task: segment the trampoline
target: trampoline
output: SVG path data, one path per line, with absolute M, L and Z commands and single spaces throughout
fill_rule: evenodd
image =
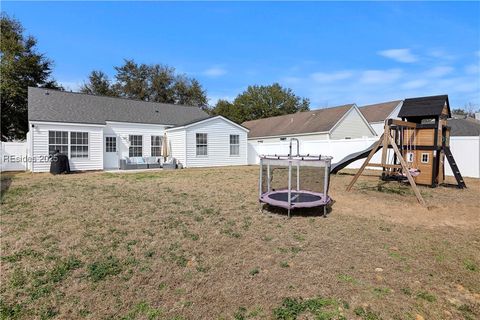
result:
M 323 215 L 326 216 L 327 210 L 327 206 L 331 203 L 331 199 L 328 195 L 330 168 L 332 157 L 325 156 L 301 155 L 299 151 L 298 139 L 292 138 L 290 141 L 290 151 L 288 155 L 265 155 L 260 158 L 259 201 L 263 209 L 263 204 L 283 208 L 288 210 L 288 217 L 290 217 L 291 210 L 302 208 L 310 208 L 323 207 Z M 292 142 L 297 141 L 297 151 L 296 155 L 292 155 Z

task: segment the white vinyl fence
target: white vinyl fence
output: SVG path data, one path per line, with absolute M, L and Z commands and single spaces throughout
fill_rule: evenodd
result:
M 26 170 L 27 162 L 27 142 L 1 142 L 1 152 L 0 167 L 0 171 L 22 171 Z
M 332 163 L 335 163 L 352 153 L 360 151 L 365 149 L 377 141 L 377 138 L 361 138 L 359 139 L 335 140 L 327 140 L 305 141 L 300 143 L 300 152 L 303 154 L 320 154 L 329 155 L 333 157 Z M 451 151 L 463 176 L 468 177 L 480 178 L 480 136 L 469 136 L 467 137 L 450 137 Z M 1 148 L 2 152 L 1 157 L 1 171 L 19 171 L 26 170 L 27 146 L 27 142 L 1 142 Z M 259 155 L 288 154 L 289 150 L 289 141 L 280 141 L 277 143 L 248 143 L 248 164 L 259 164 Z M 346 168 L 359 168 L 365 159 L 361 159 L 351 164 Z M 377 152 L 373 159 L 374 162 L 380 162 L 381 152 Z M 446 165 L 446 175 L 453 175 L 449 165 Z M 393 151 L 389 149 L 389 154 Z
M 300 154 L 328 155 L 333 157 L 332 163 L 336 163 L 348 155 L 366 149 L 378 140 L 378 138 L 360 138 L 358 139 L 334 140 L 321 140 L 300 142 Z M 464 177 L 469 177 L 480 178 L 480 136 L 469 136 L 467 137 L 450 137 L 450 146 L 452 153 L 461 172 Z M 248 156 L 249 164 L 258 164 L 260 155 L 288 154 L 289 150 L 289 141 L 280 141 L 277 143 L 259 143 L 255 142 L 249 142 L 248 151 Z M 361 159 L 350 164 L 347 168 L 355 169 L 360 167 L 363 163 L 365 159 Z M 373 158 L 372 162 L 381 163 L 381 152 L 377 152 Z M 446 163 L 446 175 L 453 175 L 449 165 Z M 389 150 L 389 156 L 392 156 L 392 150 Z M 293 148 L 295 153 L 296 147 L 295 142 Z

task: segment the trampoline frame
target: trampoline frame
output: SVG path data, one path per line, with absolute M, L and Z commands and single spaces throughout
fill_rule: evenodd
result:
M 265 155 L 260 157 L 259 192 L 259 200 L 262 212 L 264 203 L 274 206 L 284 208 L 288 210 L 288 218 L 291 218 L 291 210 L 297 208 L 310 208 L 323 206 L 323 215 L 326 216 L 327 212 L 327 206 L 331 200 L 328 195 L 329 179 L 332 157 L 328 156 L 323 156 L 303 155 L 299 154 L 299 146 L 298 139 L 292 138 L 290 141 L 290 153 L 287 155 Z M 307 163 L 309 162 L 315 162 L 324 167 L 324 186 L 323 193 L 316 192 L 312 190 L 300 190 L 300 169 L 301 163 Z M 282 165 L 288 166 L 288 185 L 287 189 L 277 190 L 272 190 L 270 183 L 270 165 L 277 162 Z M 319 196 L 321 200 L 303 203 L 292 203 L 292 192 L 299 192 Z M 287 201 L 276 200 L 269 198 L 270 194 L 288 191 Z M 263 193 L 263 170 L 265 164 L 267 167 L 267 191 Z M 292 167 L 295 166 L 297 171 L 296 173 L 297 181 L 295 190 L 292 190 Z M 295 139 L 297 143 L 297 154 L 292 157 L 292 143 Z

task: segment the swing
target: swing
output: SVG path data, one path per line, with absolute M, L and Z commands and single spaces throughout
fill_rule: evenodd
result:
M 412 177 L 416 177 L 420 175 L 421 171 L 417 168 L 412 167 L 413 162 L 414 164 L 414 159 L 416 152 L 416 129 L 413 129 L 413 135 L 410 134 L 410 130 L 411 129 L 407 128 L 407 138 L 408 136 L 407 143 L 407 162 L 408 170 L 410 174 Z M 402 176 L 406 176 L 406 174 L 402 172 Z M 411 160 L 409 156 L 410 153 L 412 155 Z M 413 140 L 412 141 L 411 136 L 413 136 Z M 403 131 L 403 127 L 402 130 Z

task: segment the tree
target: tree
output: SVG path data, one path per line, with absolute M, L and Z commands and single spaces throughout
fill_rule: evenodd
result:
M 150 76 L 149 74 L 150 82 L 150 92 L 149 94 L 151 101 L 167 103 L 175 103 L 175 98 L 174 91 L 173 87 L 176 81 L 175 70 L 174 68 L 167 66 L 157 64 L 150 67 Z
M 207 104 L 208 99 L 205 91 L 197 80 L 180 74 L 176 74 L 174 68 L 165 65 L 155 64 L 151 65 L 143 64 L 138 64 L 133 60 L 125 60 L 123 65 L 116 67 L 115 81 L 112 85 L 106 75 L 100 71 L 93 71 L 89 78 L 89 83 L 84 85 L 81 90 L 87 93 L 122 97 L 142 100 L 147 101 L 205 107 Z
M 36 47 L 37 41 L 33 36 L 24 36 L 24 30 L 20 22 L 11 18 L 4 13 L 1 13 L 0 21 L 1 34 L 2 38 L 0 44 L 0 72 L 1 76 L 0 83 L 1 107 L 1 137 L 2 141 L 17 139 L 24 139 L 28 130 L 28 86 L 49 88 L 62 89 L 51 77 L 52 67 L 52 62 L 43 55 L 37 52 Z
M 115 76 L 116 80 L 114 87 L 121 97 L 150 101 L 150 95 L 149 76 L 150 70 L 148 66 L 144 64 L 139 65 L 132 60 L 125 60 L 125 64 L 119 67 L 115 67 L 116 72 L 117 72 Z
M 178 78 L 174 86 L 175 95 L 176 99 L 175 103 L 183 105 L 188 105 L 202 107 L 206 107 L 208 101 L 205 90 L 201 86 L 199 82 L 195 79 L 190 79 L 183 76 Z
M 232 119 L 240 123 L 246 121 L 275 116 L 289 114 L 297 112 L 309 110 L 309 100 L 295 95 L 291 89 L 282 87 L 277 83 L 267 86 L 249 86 L 246 91 L 239 95 L 234 99 L 233 104 L 228 104 L 225 100 L 220 100 L 212 110 L 212 114 L 220 114 Z
M 244 122 L 244 117 L 241 113 L 241 109 L 237 107 L 232 103 L 226 100 L 222 99 L 221 99 L 219 100 L 218 100 L 215 106 L 211 111 L 212 116 L 213 115 L 221 115 L 237 123 L 241 123 Z
M 452 114 L 463 116 L 473 117 L 474 118 L 475 117 L 475 113 L 480 112 L 480 106 L 471 102 L 467 103 L 466 103 L 463 108 L 458 108 L 452 109 Z
M 97 95 L 116 96 L 118 95 L 115 89 L 112 85 L 107 75 L 104 72 L 93 70 L 89 76 L 88 83 L 84 83 L 80 88 L 80 92 L 84 93 Z

